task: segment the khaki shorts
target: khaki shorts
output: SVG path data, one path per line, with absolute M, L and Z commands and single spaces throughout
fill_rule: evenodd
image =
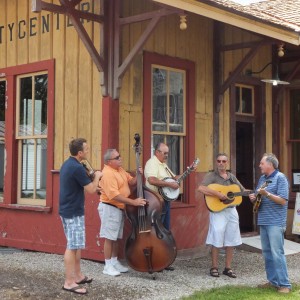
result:
M 100 231 L 100 237 L 115 241 L 118 239 L 122 239 L 123 235 L 124 219 L 124 211 L 116 207 L 100 202 L 98 208 L 98 210 L 101 222 Z

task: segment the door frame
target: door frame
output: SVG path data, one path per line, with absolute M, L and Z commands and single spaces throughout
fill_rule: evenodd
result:
M 265 84 L 260 81 L 259 79 L 250 77 L 243 77 L 230 86 L 230 138 L 231 148 L 230 152 L 231 170 L 235 175 L 236 171 L 236 122 L 249 122 L 254 124 L 254 138 L 253 143 L 254 147 L 253 152 L 254 155 L 253 160 L 253 188 L 255 188 L 257 182 L 261 175 L 257 170 L 258 164 L 261 158 L 262 154 L 266 152 L 266 113 Z M 254 88 L 254 116 L 237 116 L 235 112 L 235 108 L 236 106 L 235 101 L 236 97 L 235 92 L 235 88 L 236 84 L 243 84 L 255 87 Z

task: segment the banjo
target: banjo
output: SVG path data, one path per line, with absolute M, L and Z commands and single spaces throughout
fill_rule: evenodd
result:
M 180 189 L 173 189 L 169 187 L 159 187 L 158 190 L 161 196 L 167 201 L 173 201 L 177 199 L 179 195 L 180 191 Z M 177 180 L 173 178 L 169 177 L 167 177 L 161 180 L 168 182 L 177 182 L 179 185 L 181 181 L 186 178 L 186 176 L 190 174 L 193 170 L 194 171 L 198 164 L 199 164 L 200 160 L 199 158 L 196 158 L 194 161 L 187 169 Z

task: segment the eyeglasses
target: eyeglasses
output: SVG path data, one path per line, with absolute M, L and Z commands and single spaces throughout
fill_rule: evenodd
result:
M 121 156 L 122 155 L 119 155 L 115 157 L 108 160 L 120 160 Z
M 217 160 L 218 163 L 226 163 L 228 161 L 226 160 Z
M 168 155 L 170 153 L 168 152 L 164 152 L 160 150 L 156 150 L 165 155 Z

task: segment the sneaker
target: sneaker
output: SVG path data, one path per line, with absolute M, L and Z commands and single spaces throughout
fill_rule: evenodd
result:
M 121 274 L 118 270 L 117 271 L 113 265 L 105 265 L 104 269 L 103 270 L 103 274 L 113 276 L 119 276 Z
M 116 270 L 121 273 L 125 273 L 128 272 L 128 268 L 123 266 L 118 260 L 113 266 L 115 269 Z
M 282 293 L 286 294 L 290 292 L 290 289 L 287 287 L 280 287 L 276 290 L 280 293 Z

